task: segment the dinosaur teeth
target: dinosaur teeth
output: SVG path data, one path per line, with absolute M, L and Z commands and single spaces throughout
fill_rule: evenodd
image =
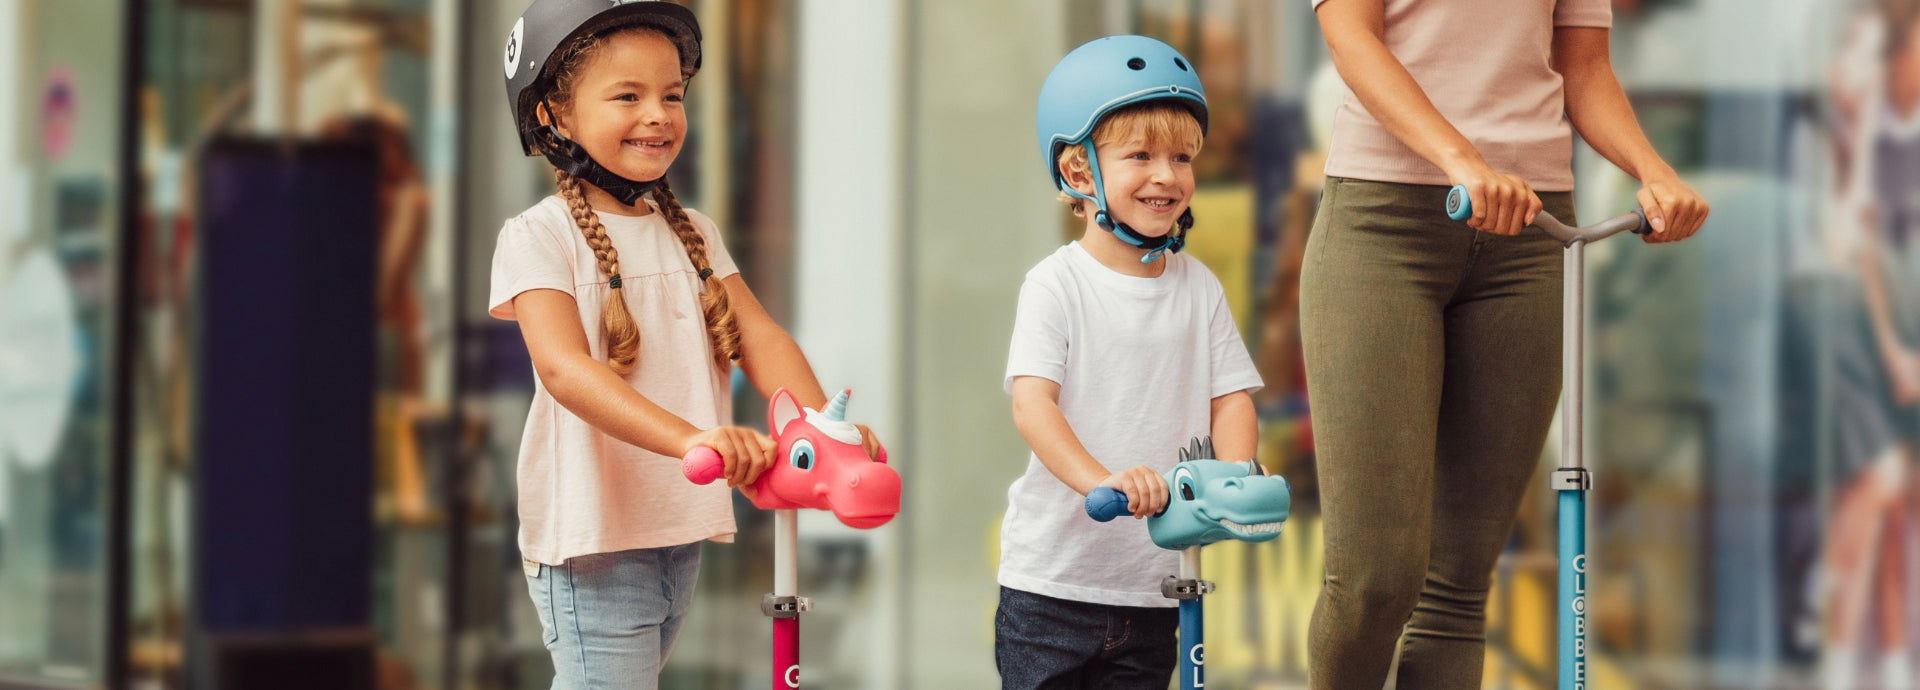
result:
M 1256 534 L 1277 533 L 1281 531 L 1284 521 L 1250 524 L 1243 524 L 1223 519 L 1219 522 L 1233 532 L 1245 534 Z

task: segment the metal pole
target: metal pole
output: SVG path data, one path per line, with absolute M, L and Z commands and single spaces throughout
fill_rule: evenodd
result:
M 1590 477 L 1583 465 L 1583 405 L 1584 239 L 1567 243 L 1564 274 L 1562 440 L 1561 469 L 1555 472 L 1553 484 L 1558 493 L 1559 517 L 1559 599 L 1561 604 L 1559 634 L 1559 690 L 1585 690 L 1587 671 L 1585 634 L 1586 610 L 1585 493 L 1590 484 Z

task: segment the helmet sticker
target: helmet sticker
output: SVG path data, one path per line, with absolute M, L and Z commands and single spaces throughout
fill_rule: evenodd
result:
M 519 57 L 524 41 L 525 20 L 523 16 L 515 25 L 510 33 L 505 47 L 504 60 L 504 67 L 506 78 L 512 79 L 517 75 Z

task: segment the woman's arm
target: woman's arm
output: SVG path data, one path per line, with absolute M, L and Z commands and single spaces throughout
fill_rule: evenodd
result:
M 1552 67 L 1564 77 L 1565 104 L 1568 117 L 1580 134 L 1595 151 L 1643 183 L 1637 198 L 1654 232 L 1646 237 L 1649 242 L 1676 242 L 1695 234 L 1709 213 L 1708 203 L 1667 165 L 1645 136 L 1611 66 L 1607 29 L 1595 27 L 1562 27 L 1554 30 Z
M 592 358 L 573 296 L 557 290 L 539 289 L 526 291 L 513 299 L 514 310 L 538 377 L 558 403 L 595 428 L 619 440 L 660 455 L 679 458 L 696 446 L 709 446 L 722 454 L 730 484 L 736 486 L 751 481 L 759 472 L 748 472 L 749 467 L 763 468 L 771 462 L 772 441 L 748 429 L 724 425 L 703 431 L 647 399 L 604 363 Z
M 1392 134 L 1412 150 L 1441 169 L 1453 184 L 1466 185 L 1474 210 L 1468 225 L 1494 234 L 1515 235 L 1541 211 L 1541 202 L 1523 179 L 1493 170 L 1465 136 L 1445 119 L 1400 60 L 1385 46 L 1384 0 L 1328 0 L 1315 9 L 1335 67 L 1364 107 Z

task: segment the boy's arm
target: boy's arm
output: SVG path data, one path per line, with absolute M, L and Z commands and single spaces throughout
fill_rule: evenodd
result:
M 1137 519 L 1160 512 L 1168 500 L 1168 488 L 1163 477 L 1146 466 L 1138 466 L 1113 474 L 1088 452 L 1072 429 L 1058 403 L 1060 387 L 1057 382 L 1036 376 L 1016 376 L 1012 384 L 1013 413 L 1017 428 L 1042 464 L 1058 479 L 1082 496 L 1099 486 L 1115 488 L 1127 495 L 1131 511 Z
M 1211 402 L 1211 422 L 1210 429 L 1216 458 L 1229 461 L 1242 461 L 1256 458 L 1258 442 L 1258 418 L 1250 393 L 1245 389 L 1213 398 Z

